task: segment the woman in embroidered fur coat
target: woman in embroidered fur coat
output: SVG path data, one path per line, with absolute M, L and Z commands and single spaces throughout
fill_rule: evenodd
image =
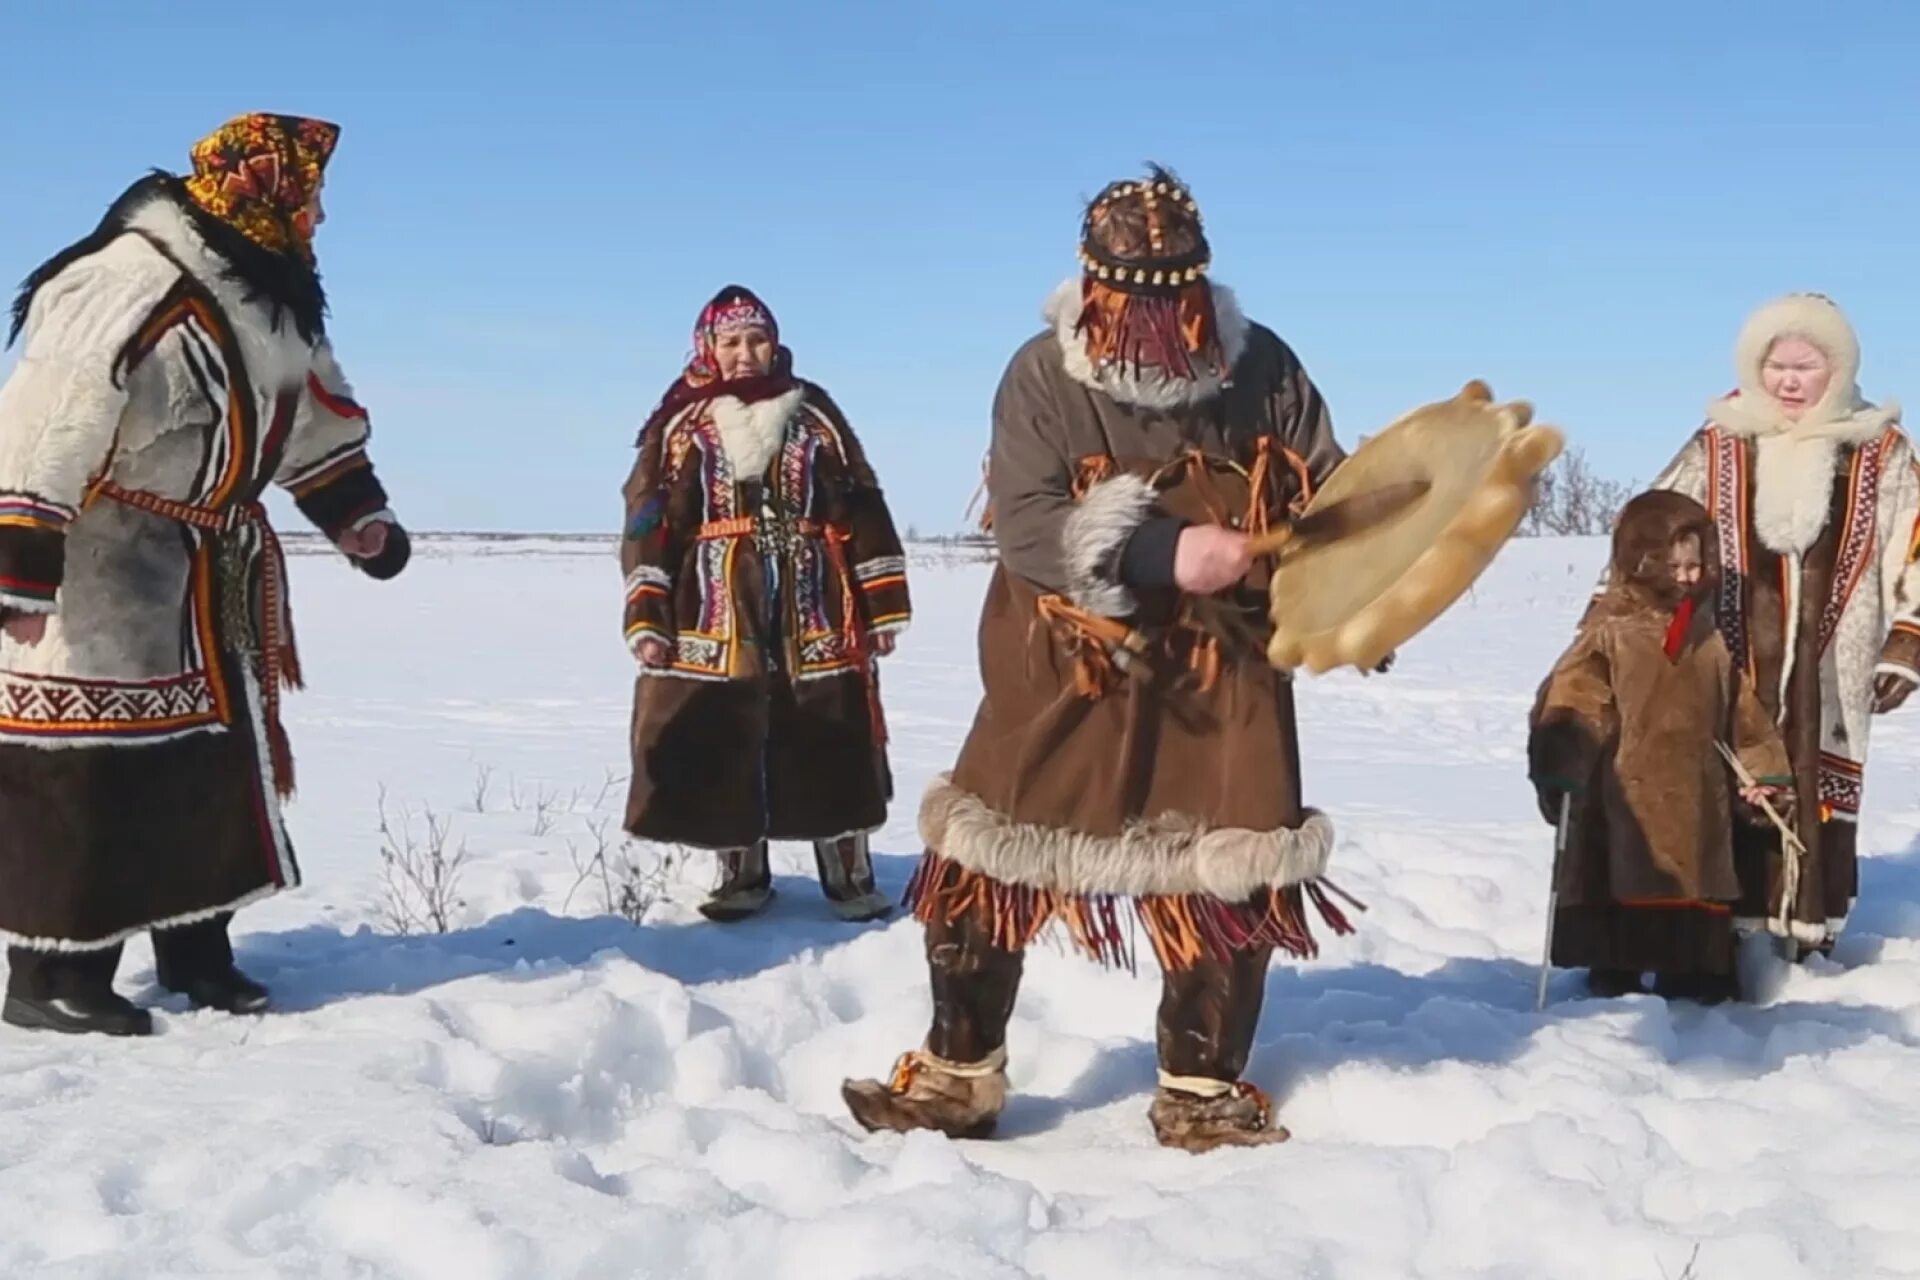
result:
M 1132 913 L 1166 973 L 1159 1019 L 1160 1085 L 1150 1116 L 1160 1141 L 1194 1150 L 1283 1139 L 1260 1092 L 1243 1081 L 1273 950 L 1312 954 L 1304 904 L 1311 899 L 1344 928 L 1318 882 L 1333 843 L 1330 822 L 1303 804 L 1291 685 L 1265 662 L 1268 564 L 1250 559 L 1247 534 L 1282 522 L 1342 460 L 1323 402 L 1292 351 L 1270 331 L 1246 321 L 1227 290 L 1206 280 L 1207 246 L 1194 202 L 1171 175 L 1157 169 L 1144 181 L 1111 184 L 1089 208 L 1082 235 L 1083 274 L 1062 287 L 1047 308 L 1051 327 L 1015 354 L 995 400 L 989 486 L 999 558 L 979 628 L 984 700 L 954 770 L 924 797 L 920 820 L 927 851 L 908 896 L 926 930 L 934 1019 L 923 1047 L 902 1057 L 891 1080 L 848 1081 L 843 1096 L 867 1128 L 931 1128 L 969 1137 L 990 1133 L 1006 1096 L 1006 1035 L 1028 943 L 1052 921 L 1095 958 L 1128 964 Z
M 290 488 L 302 510 L 368 573 L 388 578 L 404 565 L 408 549 L 366 455 L 368 424 L 341 377 L 323 333 L 324 301 L 310 255 L 323 171 L 338 131 L 324 122 L 261 115 L 240 118 L 194 147 L 191 178 L 155 174 L 127 190 L 94 232 L 32 273 L 13 316 L 24 354 L 0 395 L 0 932 L 10 944 L 6 1021 L 55 1030 L 143 1034 L 151 1020 L 110 989 L 124 938 L 152 929 L 159 983 L 200 1005 L 250 1013 L 264 1007 L 267 993 L 234 967 L 226 922 L 236 907 L 299 882 L 278 804 L 292 784 L 292 759 L 277 716 L 281 686 L 298 683 L 282 556 L 259 501 L 269 483 Z
M 627 577 L 626 634 L 640 664 L 632 732 L 633 772 L 625 829 L 635 836 L 719 851 L 723 882 L 702 909 L 715 920 L 737 920 L 761 910 L 771 895 L 768 840 L 812 842 L 824 891 L 838 916 L 851 921 L 874 919 L 891 909 L 875 889 L 867 836 L 884 823 L 891 788 L 874 658 L 889 654 L 910 616 L 903 551 L 882 493 L 851 426 L 822 389 L 794 377 L 772 313 L 752 292 L 730 285 L 704 308 L 694 331 L 694 357 L 645 425 L 626 492 L 627 522 L 621 558 Z
M 1766 927 L 1798 947 L 1830 951 L 1857 896 L 1856 838 L 1872 715 L 1900 707 L 1920 680 L 1920 575 L 1914 563 L 1920 475 L 1896 408 L 1864 401 L 1856 384 L 1861 352 L 1853 328 L 1835 303 L 1804 293 L 1769 302 L 1747 320 L 1736 345 L 1738 391 L 1709 405 L 1708 421 L 1655 484 L 1700 500 L 1714 518 L 1723 579 L 1716 600 L 1719 625 L 1735 661 L 1749 671 L 1756 693 L 1783 733 L 1793 766 L 1798 830 L 1809 854 L 1794 878 L 1771 829 L 1742 828 L 1736 836 L 1743 891 L 1737 911 L 1742 928 Z M 1785 884 L 1796 877 L 1798 891 L 1784 903 Z
M 1654 972 L 1662 995 L 1714 999 L 1736 995 L 1731 911 L 1740 894 L 1734 859 L 1734 789 L 1717 744 L 1729 744 L 1749 774 L 1765 787 L 1791 786 L 1784 744 L 1715 626 L 1711 601 L 1719 581 L 1712 522 L 1700 504 L 1672 491 L 1654 491 L 1627 503 L 1615 528 L 1610 583 L 1541 689 L 1531 720 L 1528 765 L 1546 819 L 1557 824 L 1563 796 L 1571 799 L 1568 845 L 1559 865 L 1553 963 L 1587 969 L 1594 994 L 1611 997 L 1639 989 L 1642 973 Z

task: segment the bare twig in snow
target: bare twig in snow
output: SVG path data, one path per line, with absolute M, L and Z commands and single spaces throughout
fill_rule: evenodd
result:
M 637 926 L 664 897 L 682 855 L 672 846 L 637 846 L 629 840 L 616 853 L 609 845 L 609 820 L 603 817 L 588 825 L 594 843 L 590 852 L 585 853 L 570 839 L 565 843 L 577 878 L 562 904 L 563 914 L 582 889 L 592 884 L 602 913 L 618 916 Z
M 599 812 L 616 789 L 628 781 L 627 775 L 619 774 L 614 768 L 606 768 L 602 787 L 592 807 L 593 812 Z
M 378 804 L 383 886 L 382 922 L 388 931 L 402 935 L 421 933 L 445 934 L 451 930 L 454 913 L 462 904 L 458 894 L 459 881 L 469 857 L 464 842 L 449 849 L 451 819 L 439 817 L 429 807 L 423 810 L 424 831 L 416 831 L 414 816 L 403 808 L 399 811 L 397 823 L 389 812 L 386 786 L 380 786 Z
M 1609 533 L 1619 512 L 1633 492 L 1630 486 L 1603 477 L 1593 470 L 1581 449 L 1568 449 L 1537 481 L 1535 500 L 1519 528 L 1522 536 L 1591 536 Z
M 474 770 L 474 813 L 483 815 L 486 810 L 486 794 L 493 784 L 493 769 L 483 764 L 478 770 Z

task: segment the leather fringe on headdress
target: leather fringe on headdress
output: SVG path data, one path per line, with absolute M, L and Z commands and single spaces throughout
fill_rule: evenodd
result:
M 1083 224 L 1080 257 L 1084 272 L 1081 315 L 1076 329 L 1095 368 L 1117 365 L 1136 376 L 1143 367 L 1157 369 L 1172 378 L 1193 380 L 1204 369 L 1223 378 L 1228 371 L 1206 274 L 1211 255 L 1195 200 L 1169 171 L 1155 166 L 1145 180 L 1111 183 L 1088 207 Z M 1129 244 L 1117 245 L 1109 223 L 1123 225 Z
M 1143 367 L 1161 370 L 1169 377 L 1190 380 L 1205 372 L 1224 377 L 1228 369 L 1218 332 L 1210 285 L 1202 278 L 1170 294 L 1148 294 L 1121 290 L 1088 275 L 1082 284 L 1082 311 L 1076 330 L 1085 341 L 1088 358 L 1097 368 L 1116 365 L 1137 376 Z

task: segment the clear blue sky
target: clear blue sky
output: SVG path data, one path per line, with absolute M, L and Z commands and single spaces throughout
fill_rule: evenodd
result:
M 1908 3 L 1233 3 L 681 4 L 387 3 L 221 6 L 72 0 L 8 5 L 0 18 L 0 276 L 10 281 L 90 227 L 109 199 L 148 166 L 178 167 L 191 140 L 249 108 L 322 115 L 344 125 L 320 248 L 341 356 L 375 417 L 378 453 L 401 512 L 418 528 L 613 530 L 635 426 L 682 361 L 690 320 L 711 290 L 737 279 L 770 298 L 803 373 L 829 386 L 864 434 L 905 526 L 953 530 L 973 489 L 996 378 L 1072 261 L 1081 199 L 1153 158 L 1190 180 L 1208 217 L 1219 276 L 1302 353 L 1349 441 L 1476 375 L 1535 403 L 1611 474 L 1646 478 L 1731 380 L 1729 350 L 1742 315 L 1775 292 L 1813 288 L 1835 295 L 1863 331 L 1869 396 L 1920 400 L 1919 5 Z

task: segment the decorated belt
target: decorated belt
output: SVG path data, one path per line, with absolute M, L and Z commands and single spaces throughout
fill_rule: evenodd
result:
M 762 522 L 756 517 L 746 516 L 704 523 L 697 529 L 696 538 L 701 541 L 751 537 L 758 531 Z M 808 518 L 801 518 L 792 522 L 790 527 L 794 533 L 805 536 L 826 536 L 836 527 L 832 524 Z
M 264 715 L 275 778 L 283 792 L 291 789 L 291 759 L 280 724 L 279 711 L 281 687 L 299 687 L 302 677 L 293 634 L 288 589 L 288 567 L 284 549 L 269 521 L 265 507 L 257 502 L 238 503 L 224 508 L 213 508 L 165 498 L 147 491 L 128 489 L 104 479 L 94 482 L 89 498 L 103 498 L 207 532 L 232 533 L 248 527 L 258 534 L 262 553 L 253 562 L 254 583 L 260 588 L 262 634 L 258 638 Z

